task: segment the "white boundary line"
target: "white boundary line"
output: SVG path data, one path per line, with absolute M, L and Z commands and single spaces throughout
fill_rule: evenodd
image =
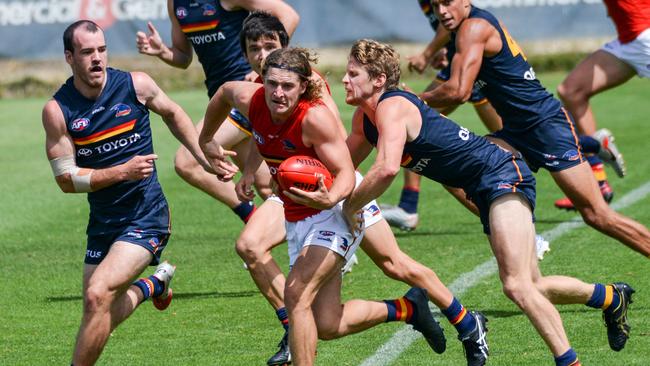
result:
M 399 330 L 371 356 L 362 362 L 360 366 L 387 366 L 392 364 L 401 354 L 405 350 L 420 336 L 418 332 L 414 331 L 410 325 L 406 325 Z M 451 292 L 456 296 L 461 296 L 467 291 L 485 278 L 497 273 L 496 259 L 493 257 L 477 266 L 472 270 L 462 274 L 448 286 Z M 650 181 L 631 191 L 611 205 L 613 209 L 618 211 L 634 204 L 650 194 Z M 567 232 L 585 225 L 580 216 L 575 217 L 560 224 L 550 230 L 546 231 L 541 234 L 545 240 L 550 242 L 558 238 Z M 441 314 L 437 308 L 433 308 L 434 313 Z

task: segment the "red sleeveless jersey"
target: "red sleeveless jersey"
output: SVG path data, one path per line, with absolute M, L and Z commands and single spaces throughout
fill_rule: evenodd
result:
M 617 30 L 619 41 L 622 43 L 627 43 L 633 41 L 641 33 L 645 30 L 650 28 L 650 0 L 604 0 L 609 16 L 611 17 Z
M 323 103 L 319 100 L 311 102 L 300 99 L 295 109 L 286 122 L 279 124 L 273 124 L 270 113 L 266 104 L 264 94 L 264 88 L 260 87 L 255 93 L 251 101 L 249 112 L 249 120 L 253 128 L 253 135 L 260 154 L 267 164 L 273 178 L 277 184 L 277 167 L 286 159 L 295 155 L 305 155 L 318 158 L 314 149 L 303 144 L 302 133 L 302 123 L 305 113 L 313 106 Z M 284 203 L 285 219 L 291 223 L 319 213 L 319 210 L 295 203 L 280 192 L 280 197 Z

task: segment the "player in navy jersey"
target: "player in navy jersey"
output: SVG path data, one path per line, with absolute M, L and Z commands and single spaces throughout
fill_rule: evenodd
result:
M 580 303 L 617 312 L 623 310 L 619 326 L 627 327 L 625 315 L 632 289 L 622 282 L 611 286 L 588 284 L 574 278 L 559 276 L 542 276 L 535 258 L 533 212 L 535 205 L 535 179 L 527 166 L 519 157 L 458 125 L 429 107 L 415 95 L 398 89 L 400 70 L 399 56 L 390 46 L 370 40 L 359 40 L 352 48 L 343 82 L 346 90 L 346 103 L 356 106 L 348 143 L 354 164 L 358 165 L 369 155 L 373 147 L 377 148 L 376 158 L 364 180 L 344 203 L 343 212 L 350 218 L 368 201 L 379 196 L 388 188 L 401 166 L 443 184 L 463 189 L 480 211 L 480 218 L 496 259 L 505 294 L 522 309 L 556 356 L 562 355 L 570 348 L 559 314 L 553 304 Z M 477 347 L 474 351 L 477 356 L 469 365 L 484 365 L 487 355 L 486 349 Z M 459 335 L 460 339 L 478 337 L 477 331 Z
M 140 303 L 151 297 L 156 308 L 163 310 L 171 303 L 172 292 L 169 286 L 176 268 L 166 262 L 160 264 L 153 275 L 130 284 L 147 266 L 157 264 L 170 236 L 170 219 L 168 206 L 157 178 L 149 117 L 149 109 L 160 115 L 173 133 L 206 169 L 211 169 L 198 145 L 198 136 L 189 116 L 161 90 L 149 76 L 140 72 L 129 73 L 107 67 L 107 51 L 103 31 L 92 21 L 78 21 L 67 28 L 63 36 L 66 60 L 72 70 L 72 75 L 45 106 L 43 112 L 43 124 L 46 134 L 46 152 L 58 184 L 65 193 L 88 193 L 90 212 L 83 281 L 83 316 L 73 355 L 73 365 L 91 365 L 97 361 L 112 331 L 133 312 Z
M 149 22 L 149 34 L 137 32 L 137 45 L 140 53 L 155 56 L 173 67 L 186 68 L 191 64 L 194 49 L 205 73 L 208 96 L 211 97 L 224 82 L 234 80 L 254 80 L 257 74 L 252 71 L 244 56 L 239 43 L 239 34 L 244 20 L 251 10 L 259 10 L 266 11 L 278 17 L 291 35 L 299 22 L 299 15 L 283 0 L 167 0 L 168 11 L 171 22 L 172 47 L 165 45 L 154 26 Z M 246 222 L 255 208 L 252 203 L 240 201 L 236 196 L 233 182 L 221 182 L 214 176 L 205 172 L 188 151 L 182 145 L 175 156 L 176 171 L 185 181 L 226 205 L 234 211 L 242 221 Z M 215 137 L 222 145 L 238 154 L 232 157 L 240 166 L 246 161 L 250 134 L 250 127 L 248 121 L 234 109 Z M 271 193 L 269 186 L 269 175 L 263 166 L 258 173 L 256 188 L 264 198 Z M 203 121 L 199 121 L 197 129 L 201 128 Z
M 430 0 L 417 0 L 423 14 L 427 19 L 435 35 L 427 46 L 421 53 L 407 58 L 409 70 L 421 74 L 430 66 L 441 69 L 437 74 L 435 79 L 429 84 L 425 90 L 431 90 L 449 79 L 450 69 L 448 60 L 452 59 L 455 52 L 455 46 L 448 39 L 448 31 L 441 26 L 433 11 Z M 417 210 L 421 180 L 420 176 L 404 169 L 404 182 L 398 206 L 386 205 L 381 206 L 386 219 L 391 225 L 407 231 L 414 230 L 419 220 Z M 502 128 L 501 119 L 489 102 L 481 93 L 478 88 L 474 88 L 469 99 L 480 119 L 491 133 Z M 459 106 L 455 105 L 437 110 L 444 115 L 449 115 Z M 462 192 L 447 188 L 456 197 L 460 195 L 460 202 L 464 204 Z M 474 207 L 470 205 L 469 209 L 478 214 Z
M 492 135 L 495 141 L 510 149 L 515 149 L 520 152 L 534 172 L 543 167 L 549 171 L 556 183 L 576 206 L 586 223 L 600 231 L 618 240 L 646 257 L 650 256 L 650 231 L 643 225 L 618 213 L 609 207 L 601 194 L 598 184 L 589 165 L 583 157 L 573 121 L 559 101 L 542 86 L 522 51 L 506 30 L 491 13 L 472 6 L 468 0 L 433 0 L 434 11 L 445 28 L 451 31 L 450 36 L 456 47 L 456 54 L 453 59 L 450 79 L 434 90 L 424 93 L 420 96 L 432 106 L 437 108 L 455 104 L 468 98 L 473 86 L 478 86 L 502 118 L 504 128 Z

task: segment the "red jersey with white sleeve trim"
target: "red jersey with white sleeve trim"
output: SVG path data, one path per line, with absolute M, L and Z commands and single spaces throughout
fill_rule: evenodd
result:
M 309 101 L 300 99 L 294 111 L 284 123 L 278 124 L 273 123 L 270 112 L 265 101 L 264 88 L 260 87 L 253 96 L 249 109 L 249 120 L 252 126 L 254 139 L 260 154 L 269 167 L 273 179 L 278 183 L 277 176 L 277 170 L 282 161 L 294 155 L 304 155 L 318 158 L 314 149 L 304 145 L 302 135 L 302 122 L 306 113 L 311 107 L 323 104 L 321 100 Z M 284 203 L 285 219 L 290 222 L 295 222 L 316 214 L 322 210 L 316 209 L 295 203 L 280 192 L 280 197 Z
M 650 27 L 650 0 L 604 0 L 609 16 L 611 17 L 617 30 L 619 41 L 624 44 L 633 41 L 641 33 Z

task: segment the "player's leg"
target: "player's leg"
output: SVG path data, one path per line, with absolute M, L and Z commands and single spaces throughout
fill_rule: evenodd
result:
M 222 182 L 218 180 L 216 176 L 205 171 L 198 163 L 187 149 L 182 145 L 178 150 L 175 157 L 175 168 L 178 175 L 191 185 L 206 193 L 215 199 L 223 203 L 230 208 L 245 222 L 255 207 L 250 204 L 239 200 L 235 192 L 235 186 L 233 182 Z M 227 119 L 220 127 L 215 135 L 215 139 L 224 147 L 229 148 L 240 143 L 249 136 Z M 197 125 L 198 130 L 202 129 L 203 119 Z
M 587 163 L 583 163 L 567 169 L 550 173 L 556 183 L 575 205 L 586 223 L 609 236 L 614 238 L 647 257 L 650 256 L 650 231 L 643 225 L 629 218 L 618 213 L 609 207 L 601 195 L 600 190 Z
M 73 365 L 87 365 L 94 364 L 99 357 L 107 341 L 111 331 L 134 311 L 144 298 L 142 291 L 137 287 L 132 285 L 132 281 L 145 269 L 152 259 L 151 252 L 140 246 L 129 243 L 118 241 L 111 246 L 109 252 L 99 265 L 85 265 L 84 272 L 84 298 L 82 322 L 78 333 L 73 358 Z
M 390 225 L 406 231 L 410 231 L 416 228 L 419 221 L 417 210 L 421 180 L 421 177 L 407 169 L 403 169 L 404 179 L 404 183 L 399 202 L 397 206 L 387 205 L 382 205 L 382 212 L 385 219 Z
M 483 99 L 473 103 L 474 108 L 477 114 L 489 132 L 494 132 L 499 130 L 503 127 L 501 118 L 498 114 L 494 108 L 487 99 Z
M 532 221 L 532 213 L 528 203 L 520 194 L 506 194 L 493 201 L 489 210 L 490 242 L 499 267 L 499 273 L 503 286 L 504 293 L 524 312 L 552 352 L 555 357 L 560 357 L 570 351 L 570 346 L 558 312 L 550 301 L 538 290 L 533 281 L 531 265 L 538 265 L 533 259 L 534 255 L 534 227 Z
M 558 95 L 576 121 L 579 130 L 582 134 L 593 135 L 596 131 L 596 122 L 588 100 L 596 94 L 619 85 L 627 81 L 636 74 L 634 68 L 610 53 L 602 50 L 598 50 L 587 57 L 572 71 L 558 87 Z

